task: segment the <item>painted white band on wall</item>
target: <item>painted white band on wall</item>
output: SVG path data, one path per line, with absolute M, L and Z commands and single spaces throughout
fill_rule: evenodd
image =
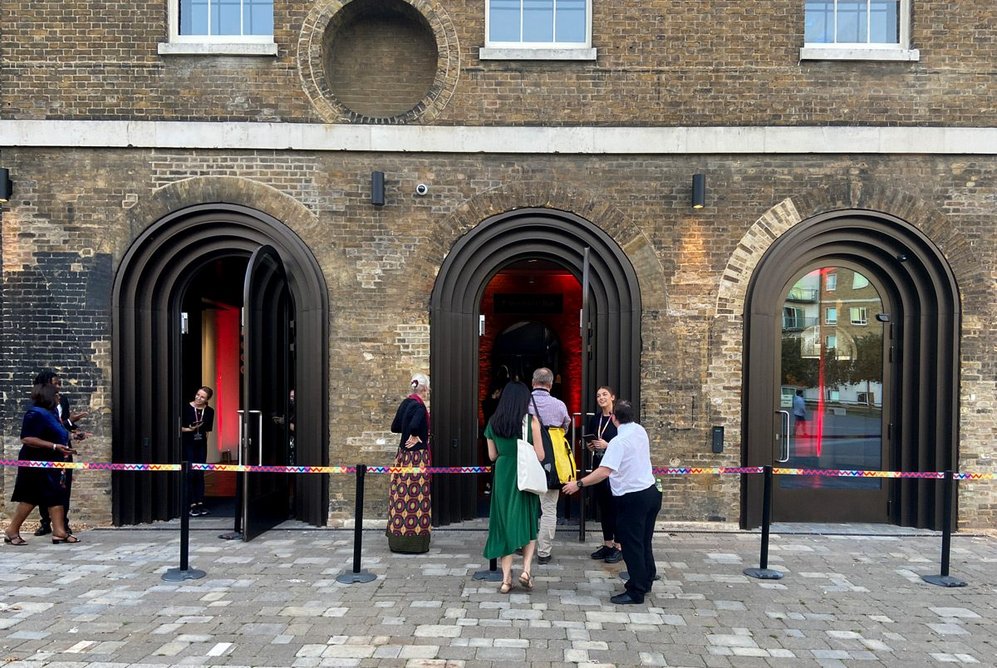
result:
M 654 155 L 685 154 L 997 154 L 997 128 L 923 127 L 862 127 L 844 126 L 802 127 L 632 127 L 394 126 L 232 122 L 0 120 L 0 147 L 156 148 L 253 150 L 367 151 L 393 153 L 596 154 L 631 154 Z

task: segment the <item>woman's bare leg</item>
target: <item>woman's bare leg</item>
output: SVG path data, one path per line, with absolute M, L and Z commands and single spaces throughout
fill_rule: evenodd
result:
M 23 502 L 19 502 L 11 519 L 6 530 L 8 537 L 14 537 L 19 535 L 20 529 L 23 522 L 36 506 Z

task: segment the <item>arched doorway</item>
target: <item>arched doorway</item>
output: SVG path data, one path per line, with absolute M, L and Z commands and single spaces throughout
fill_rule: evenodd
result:
M 494 216 L 478 225 L 455 244 L 439 272 L 431 299 L 431 370 L 434 389 L 433 412 L 434 464 L 441 466 L 482 465 L 479 438 L 482 429 L 481 416 L 481 358 L 482 316 L 482 303 L 490 281 L 502 272 L 530 272 L 531 263 L 538 278 L 545 272 L 566 274 L 578 285 L 581 308 L 569 315 L 573 323 L 581 323 L 575 378 L 565 381 L 577 385 L 581 411 L 590 410 L 595 387 L 606 383 L 618 388 L 619 396 L 629 398 L 639 407 L 640 330 L 641 300 L 635 270 L 617 243 L 601 229 L 574 214 L 548 209 L 522 209 Z M 437 476 L 434 480 L 433 521 L 441 526 L 477 516 L 479 501 L 478 483 L 469 476 Z M 516 319 L 528 322 L 535 319 L 519 312 Z
M 743 399 L 744 464 L 802 468 L 931 471 L 957 467 L 959 300 L 955 279 L 938 249 L 917 229 L 896 217 L 861 210 L 829 213 L 801 223 L 779 238 L 765 254 L 749 285 L 745 307 L 745 373 Z M 907 526 L 938 527 L 942 518 L 941 498 L 934 481 L 878 479 L 841 480 L 778 476 L 773 518 L 786 521 L 887 522 Z M 760 521 L 761 480 L 749 475 L 742 491 L 742 524 L 755 527 Z
M 296 389 L 296 454 L 298 463 L 309 465 L 328 464 L 328 293 L 315 258 L 301 239 L 283 223 L 255 209 L 231 204 L 196 205 L 166 215 L 143 232 L 125 253 L 113 284 L 113 460 L 117 462 L 179 462 L 179 407 L 189 396 L 204 355 L 201 344 L 183 341 L 194 325 L 202 338 L 208 311 L 219 311 L 212 327 L 232 329 L 233 312 L 244 307 L 244 294 L 253 294 L 252 304 L 269 303 L 280 317 L 256 318 L 260 323 L 278 321 L 283 334 L 258 332 L 282 343 L 286 351 L 281 387 Z M 112 479 L 113 521 L 118 525 L 169 519 L 179 512 L 176 480 L 165 474 L 116 473 Z M 293 517 L 317 525 L 325 525 L 328 513 L 328 484 L 323 475 L 297 478 Z M 246 280 L 246 270 L 261 248 L 270 246 L 282 269 L 281 288 L 275 292 L 269 279 L 262 288 Z M 248 347 L 222 335 L 213 339 L 230 348 L 224 354 L 210 353 L 214 357 L 232 358 L 234 345 L 240 348 L 235 364 L 252 369 Z M 240 397 L 249 395 L 240 379 L 227 378 L 229 405 L 241 408 Z M 205 279 L 218 283 L 210 290 L 194 284 Z M 230 414 L 219 418 L 236 424 L 240 417 Z M 274 401 L 265 416 L 279 409 Z

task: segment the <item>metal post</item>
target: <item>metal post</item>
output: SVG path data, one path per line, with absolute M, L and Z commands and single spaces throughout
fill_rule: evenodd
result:
M 375 575 L 361 570 L 362 531 L 364 496 L 364 483 L 367 466 L 359 463 L 356 467 L 355 522 L 353 566 L 352 572 L 345 572 L 337 576 L 336 580 L 341 583 L 346 584 L 371 582 L 376 579 Z
M 784 573 L 768 568 L 768 548 L 771 518 L 772 492 L 773 475 L 771 466 L 764 466 L 763 512 L 761 540 L 760 563 L 759 568 L 749 568 L 742 570 L 745 575 L 759 579 L 782 579 Z
M 941 570 L 939 575 L 930 575 L 922 576 L 923 580 L 931 584 L 947 587 L 961 587 L 966 586 L 968 582 L 949 576 L 951 538 L 952 524 L 953 472 L 949 470 L 945 470 L 943 480 L 943 511 L 941 559 Z
M 476 571 L 472 576 L 472 580 L 495 582 L 502 580 L 502 574 L 497 569 L 497 558 L 491 558 L 489 562 L 489 569 L 487 570 Z
M 190 465 L 189 461 L 183 461 L 181 465 L 180 486 L 180 504 L 181 508 L 180 519 L 180 567 L 168 569 L 161 579 L 168 582 L 178 582 L 193 579 L 201 579 L 207 574 L 203 571 L 189 568 L 189 519 L 190 515 L 188 490 L 190 470 Z

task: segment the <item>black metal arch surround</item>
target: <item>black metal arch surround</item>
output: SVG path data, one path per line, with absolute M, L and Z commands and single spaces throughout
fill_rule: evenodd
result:
M 113 284 L 112 328 L 113 432 L 112 458 L 114 462 L 167 463 L 177 462 L 179 436 L 177 418 L 181 402 L 179 323 L 181 298 L 196 273 L 210 261 L 226 257 L 249 257 L 256 248 L 268 244 L 277 248 L 287 269 L 289 288 L 296 307 L 297 351 L 295 368 L 299 461 L 305 464 L 328 465 L 328 292 L 320 268 L 308 247 L 288 226 L 259 211 L 233 204 L 202 204 L 174 212 L 150 226 L 130 245 L 119 266 Z M 175 477 L 169 474 L 115 473 L 112 478 L 113 523 L 123 525 L 170 519 L 179 510 Z M 325 525 L 328 513 L 328 486 L 321 476 L 300 476 L 300 519 L 315 525 Z
M 745 465 L 762 465 L 766 453 L 764 444 L 771 441 L 772 398 L 767 389 L 775 362 L 770 346 L 779 325 L 782 290 L 802 266 L 840 262 L 858 266 L 885 289 L 894 325 L 894 362 L 888 382 L 892 382 L 890 457 L 895 471 L 932 471 L 958 468 L 959 348 L 961 313 L 958 288 L 953 273 L 938 248 L 920 231 L 896 217 L 865 211 L 837 211 L 800 223 L 777 240 L 762 258 L 749 286 L 745 303 L 745 331 L 742 458 Z M 890 521 L 903 526 L 940 528 L 943 511 L 940 490 L 934 481 L 905 479 L 892 482 Z M 742 525 L 755 526 L 760 519 L 760 481 L 749 479 L 742 491 Z
M 532 208 L 509 212 L 487 219 L 456 242 L 439 271 L 431 298 L 431 374 L 433 386 L 433 447 L 434 466 L 473 465 L 480 431 L 477 423 L 478 343 L 478 321 L 481 300 L 489 280 L 504 268 L 522 259 L 552 260 L 582 280 L 585 248 L 589 248 L 589 323 L 591 350 L 583 367 L 583 405 L 589 406 L 596 386 L 606 384 L 617 388 L 618 396 L 631 399 L 639 411 L 640 402 L 641 300 L 637 276 L 630 261 L 613 238 L 591 223 L 567 212 Z M 444 525 L 474 517 L 476 510 L 476 483 L 468 476 L 438 476 L 434 481 L 433 524 Z

